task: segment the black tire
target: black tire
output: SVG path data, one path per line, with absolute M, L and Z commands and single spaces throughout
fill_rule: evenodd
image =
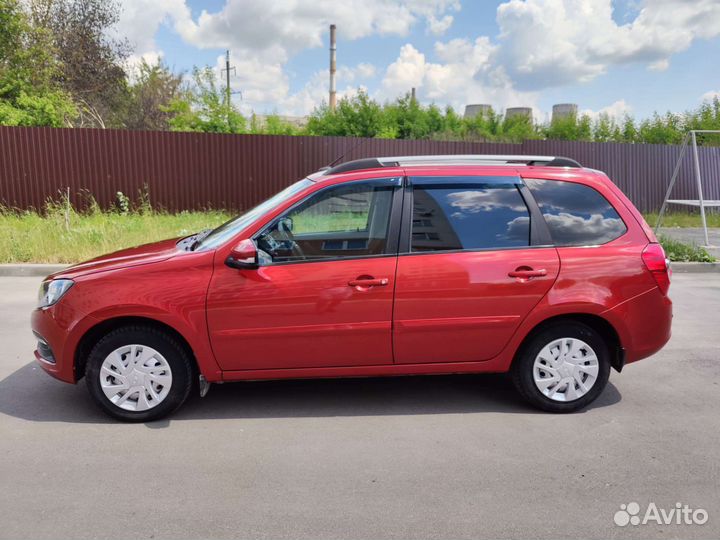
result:
M 608 382 L 611 364 L 607 345 L 600 334 L 587 325 L 573 321 L 558 321 L 547 326 L 531 337 L 524 345 L 516 356 L 511 372 L 513 382 L 517 390 L 524 399 L 532 405 L 544 411 L 555 413 L 566 413 L 578 411 L 592 402 L 601 394 Z M 536 357 L 546 345 L 559 338 L 573 338 L 580 339 L 592 348 L 598 360 L 598 371 L 597 378 L 590 390 L 579 398 L 569 401 L 556 401 L 544 395 L 534 382 L 533 365 Z
M 115 329 L 100 339 L 92 349 L 87 360 L 85 378 L 90 395 L 102 411 L 116 419 L 128 422 L 146 422 L 159 419 L 173 412 L 181 406 L 189 396 L 194 378 L 194 364 L 185 348 L 174 337 L 163 331 L 152 327 L 132 325 Z M 172 376 L 172 382 L 166 397 L 152 408 L 142 411 L 130 411 L 117 406 L 106 397 L 101 387 L 100 376 L 101 366 L 108 355 L 119 348 L 131 344 L 139 344 L 153 348 L 163 356 L 169 365 Z

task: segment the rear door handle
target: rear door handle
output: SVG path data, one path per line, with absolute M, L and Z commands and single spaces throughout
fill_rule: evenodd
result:
M 508 274 L 509 277 L 523 279 L 527 279 L 535 277 L 542 277 L 547 275 L 547 269 L 537 269 L 537 270 L 527 267 L 517 267 L 514 271 L 510 271 Z
M 389 278 L 365 278 L 361 277 L 347 282 L 350 287 L 367 288 L 377 286 L 386 286 L 389 282 Z

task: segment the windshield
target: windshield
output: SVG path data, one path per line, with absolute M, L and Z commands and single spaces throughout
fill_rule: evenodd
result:
M 293 184 L 284 190 L 278 193 L 247 212 L 232 219 L 221 225 L 215 229 L 206 236 L 195 246 L 195 251 L 200 250 L 215 249 L 226 242 L 257 219 L 265 214 L 275 207 L 313 184 L 312 180 L 304 179 Z

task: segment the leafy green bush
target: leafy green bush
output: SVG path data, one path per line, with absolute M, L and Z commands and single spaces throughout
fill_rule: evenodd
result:
M 708 253 L 705 249 L 699 246 L 684 243 L 660 234 L 659 240 L 665 251 L 667 257 L 674 262 L 715 262 L 715 258 Z

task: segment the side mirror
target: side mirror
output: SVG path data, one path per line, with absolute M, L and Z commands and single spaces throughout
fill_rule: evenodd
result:
M 226 265 L 233 268 L 242 269 L 257 269 L 259 265 L 258 260 L 257 248 L 251 239 L 245 239 L 238 243 L 232 250 L 225 262 Z

